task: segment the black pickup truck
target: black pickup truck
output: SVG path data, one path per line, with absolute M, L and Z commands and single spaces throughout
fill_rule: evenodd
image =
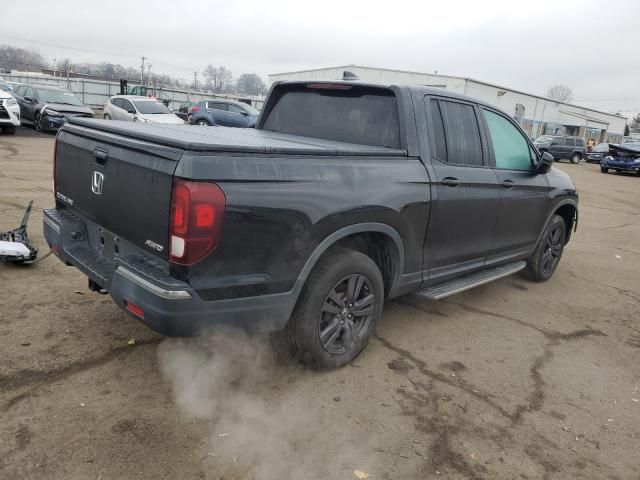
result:
M 253 330 L 282 331 L 295 354 L 307 365 L 328 369 L 348 362 L 363 350 L 381 316 L 384 300 L 412 292 L 430 299 L 438 299 L 522 270 L 534 281 L 544 281 L 552 276 L 577 221 L 578 195 L 569 176 L 551 167 L 551 155 L 540 153 L 509 115 L 474 99 L 423 86 L 370 84 L 358 81 L 283 82 L 273 85 L 255 129 L 152 125 L 72 118 L 57 134 L 54 159 L 55 208 L 45 210 L 44 233 L 50 247 L 64 263 L 75 266 L 89 278 L 89 289 L 109 294 L 120 307 L 166 335 L 189 335 L 215 324 L 229 324 Z

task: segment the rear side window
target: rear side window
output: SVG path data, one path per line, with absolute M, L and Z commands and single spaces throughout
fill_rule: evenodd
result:
M 483 110 L 486 122 L 489 130 L 495 158 L 496 168 L 500 169 L 519 170 L 530 170 L 533 168 L 532 153 L 528 143 L 520 131 L 509 121 L 505 118 L 493 112 L 487 110 Z
M 218 110 L 227 111 L 228 109 L 228 105 L 224 103 L 216 102 L 208 102 L 208 108 Z
M 569 146 L 571 147 L 575 146 L 575 140 L 571 138 L 565 138 L 564 141 L 565 146 Z
M 483 166 L 482 146 L 478 123 L 474 109 L 471 105 L 456 102 L 439 100 L 439 101 L 432 100 L 432 119 L 434 126 L 436 153 L 436 158 L 456 165 Z
M 447 161 L 446 139 L 444 129 L 444 125 L 439 105 L 436 100 L 431 100 L 430 103 L 431 116 L 434 132 L 434 139 L 433 143 L 435 148 L 435 158 L 442 161 Z
M 395 96 L 391 90 L 368 87 L 338 85 L 334 88 L 326 84 L 311 84 L 309 85 L 295 85 L 282 89 L 267 115 L 262 128 L 266 130 L 358 144 L 394 148 L 401 148 L 398 109 Z

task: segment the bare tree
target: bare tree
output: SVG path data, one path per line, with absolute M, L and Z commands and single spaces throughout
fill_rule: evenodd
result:
M 232 72 L 224 66 L 216 67 L 210 64 L 205 69 L 203 73 L 206 81 L 206 86 L 207 88 L 216 92 L 221 92 L 226 90 L 230 87 L 232 80 Z
M 0 69 L 8 71 L 14 70 L 29 71 L 40 71 L 44 68 L 46 68 L 46 61 L 40 53 L 34 50 L 26 49 L 5 45 L 0 45 Z
M 640 133 L 640 113 L 638 113 L 631 119 L 628 125 L 629 129 L 630 132 L 635 133 Z
M 243 93 L 251 95 L 258 95 L 264 93 L 265 88 L 265 84 L 260 76 L 254 73 L 248 74 L 246 73 L 239 76 L 236 85 L 236 87 L 239 93 Z
M 560 102 L 570 103 L 573 99 L 573 92 L 571 88 L 562 84 L 558 84 L 553 86 L 548 89 L 547 93 L 547 97 Z

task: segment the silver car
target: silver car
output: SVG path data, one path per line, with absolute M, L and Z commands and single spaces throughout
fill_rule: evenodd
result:
M 140 96 L 122 95 L 118 95 L 110 98 L 108 102 L 104 104 L 104 118 L 107 120 L 119 120 L 146 123 L 181 124 L 185 124 L 183 120 L 174 114 L 162 103 L 154 98 Z

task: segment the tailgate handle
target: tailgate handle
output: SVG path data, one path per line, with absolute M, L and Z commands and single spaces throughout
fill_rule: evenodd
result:
M 99 148 L 94 150 L 94 155 L 95 161 L 98 165 L 103 166 L 105 166 L 108 158 L 108 151 L 104 149 L 99 149 Z

